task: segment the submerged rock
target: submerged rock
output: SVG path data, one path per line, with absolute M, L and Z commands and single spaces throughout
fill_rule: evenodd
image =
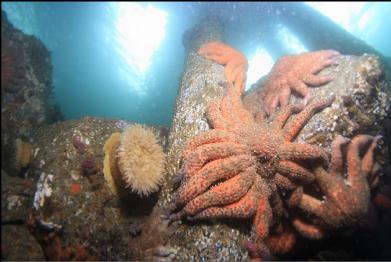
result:
M 311 88 L 312 95 L 314 100 L 330 96 L 335 93 L 336 98 L 331 107 L 325 109 L 319 113 L 315 114 L 302 130 L 297 138 L 297 141 L 320 145 L 330 150 L 331 141 L 338 135 L 342 135 L 351 138 L 356 134 L 387 135 L 384 131 L 384 124 L 391 102 L 391 91 L 385 79 L 383 69 L 378 56 L 367 54 L 360 56 L 341 56 L 336 59 L 338 65 L 326 68 L 319 73 L 321 75 L 334 77 L 334 80 L 321 87 Z M 267 77 L 264 77 L 244 95 L 243 100 L 245 108 L 254 114 L 262 110 L 263 105 L 259 99 L 262 95 L 263 89 L 263 85 Z M 302 99 L 291 95 L 291 103 L 299 103 Z M 382 156 L 386 156 L 385 151 Z M 387 160 L 383 159 L 383 163 Z
M 145 220 L 149 217 L 157 200 L 157 196 L 144 199 L 129 199 L 121 200 L 111 192 L 103 174 L 104 143 L 113 132 L 120 132 L 132 123 L 124 121 L 108 120 L 87 117 L 82 119 L 62 122 L 37 128 L 32 134 L 33 161 L 24 174 L 24 179 L 10 177 L 11 181 L 4 181 L 6 186 L 2 187 L 2 221 L 19 221 L 19 227 L 27 228 L 41 246 L 46 258 L 51 260 L 60 259 L 74 259 L 127 260 L 135 258 L 128 246 L 135 236 L 131 234 L 131 228 L 138 224 L 142 232 Z M 165 128 L 153 127 L 161 142 L 161 146 L 165 147 L 167 132 Z M 76 135 L 85 148 L 85 152 L 80 152 L 73 142 Z M 10 235 L 2 241 L 8 248 L 12 249 Z M 22 260 L 29 258 L 28 248 Z M 154 216 L 160 218 L 159 211 L 155 211 Z M 8 178 L 2 175 L 2 180 Z M 5 257 L 6 261 L 12 257 Z
M 2 124 L 1 131 L 2 158 L 3 168 L 7 170 L 11 176 L 15 174 L 14 170 L 18 171 L 19 167 L 15 159 L 16 151 L 15 139 L 21 139 L 25 142 L 29 142 L 30 135 L 33 129 L 43 124 L 51 123 L 54 121 L 62 119 L 62 115 L 58 107 L 49 103 L 49 97 L 52 91 L 52 67 L 50 53 L 41 41 L 33 36 L 27 35 L 15 28 L 8 20 L 5 12 L 2 10 L 1 33 L 1 62 L 2 66 L 1 73 L 1 120 Z
M 1 232 L 2 246 L 1 259 L 11 261 L 23 261 L 27 260 L 34 261 L 41 261 L 45 260 L 44 254 L 39 244 L 35 240 L 26 227 L 22 225 L 2 225 Z

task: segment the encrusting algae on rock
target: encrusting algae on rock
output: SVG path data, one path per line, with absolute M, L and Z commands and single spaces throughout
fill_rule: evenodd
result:
M 158 140 L 153 131 L 141 125 L 135 124 L 126 129 L 122 134 L 114 132 L 106 142 L 104 148 L 105 153 L 104 168 L 104 174 L 111 190 L 114 194 L 122 196 L 126 192 L 126 188 L 131 188 L 131 191 L 143 197 L 157 191 L 163 179 L 164 171 L 164 166 L 165 156 L 162 147 L 158 144 Z

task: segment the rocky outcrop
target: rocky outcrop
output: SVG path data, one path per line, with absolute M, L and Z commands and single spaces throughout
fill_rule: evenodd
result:
M 10 175 L 14 175 L 18 171 L 15 167 L 15 140 L 19 138 L 28 143 L 33 129 L 43 124 L 51 123 L 62 118 L 61 112 L 58 107 L 49 103 L 49 98 L 52 91 L 52 67 L 50 53 L 40 40 L 33 36 L 26 35 L 21 31 L 15 28 L 8 20 L 5 12 L 2 11 L 1 34 L 1 111 L 1 120 L 2 124 L 1 131 L 2 163 L 4 163 L 3 169 L 6 169 Z
M 144 221 L 148 218 L 148 223 L 161 225 L 159 211 L 152 212 L 157 199 L 157 193 L 147 198 L 130 197 L 125 199 L 121 199 L 111 192 L 103 174 L 104 143 L 113 132 L 121 132 L 132 123 L 119 120 L 106 120 L 88 117 L 78 120 L 67 121 L 37 128 L 31 134 L 33 154 L 32 163 L 24 174 L 24 179 L 9 176 L 3 172 L 2 177 L 2 229 L 7 229 L 9 233 L 14 231 L 28 233 L 24 238 L 15 240 L 14 234 L 2 234 L 2 243 L 7 249 L 3 259 L 8 260 L 16 257 L 22 260 L 33 258 L 40 261 L 44 257 L 51 260 L 62 259 L 68 260 L 75 259 L 123 260 L 140 259 L 141 248 L 153 248 L 148 242 L 142 247 L 127 247 L 141 236 L 143 231 Z M 166 128 L 152 127 L 159 138 L 161 147 L 165 148 L 167 132 Z M 161 238 L 163 233 L 158 236 L 155 231 L 153 235 L 149 234 L 146 238 L 153 243 L 155 238 Z M 15 255 L 22 247 L 26 247 L 23 257 Z M 29 245 L 36 248 L 27 248 L 23 241 L 31 241 Z

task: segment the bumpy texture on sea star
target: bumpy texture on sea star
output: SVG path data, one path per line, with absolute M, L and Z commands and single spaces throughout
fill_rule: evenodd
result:
M 290 105 L 283 109 L 272 122 L 268 123 L 262 119 L 255 120 L 251 113 L 244 109 L 241 100 L 242 88 L 225 82 L 226 93 L 222 99 L 212 101 L 209 105 L 207 111 L 207 118 L 212 129 L 193 138 L 187 145 L 183 154 L 183 180 L 170 207 L 171 212 L 181 208 L 180 212 L 170 215 L 172 220 L 180 219 L 186 215 L 190 219 L 228 218 L 246 218 L 253 217 L 253 222 L 256 234 L 256 242 L 260 252 L 267 254 L 267 249 L 262 241 L 268 236 L 274 206 L 269 205 L 270 196 L 276 197 L 276 190 L 265 182 L 277 172 L 283 176 L 308 183 L 314 181 L 314 176 L 299 163 L 312 160 L 318 160 L 326 166 L 328 165 L 328 155 L 320 148 L 316 146 L 291 142 L 297 135 L 314 113 L 330 105 L 334 101 L 334 96 L 306 105 Z M 293 113 L 297 113 L 295 120 L 285 124 Z
M 304 193 L 298 207 L 312 217 L 311 222 L 306 221 L 306 219 L 299 217 L 295 217 L 292 222 L 297 231 L 304 236 L 313 239 L 323 238 L 328 233 L 347 226 L 354 226 L 362 222 L 369 212 L 370 204 L 370 188 L 368 182 L 368 177 L 374 169 L 374 151 L 380 136 L 374 137 L 367 135 L 358 135 L 352 139 L 347 149 L 347 175 L 346 179 L 342 176 L 343 172 L 343 155 L 341 146 L 349 142 L 349 139 L 340 136 L 335 139 L 332 146 L 332 157 L 330 165 L 327 172 L 321 167 L 316 168 L 314 171 L 317 183 L 325 197 L 322 201 L 308 194 Z M 364 151 L 365 153 L 361 158 L 361 155 Z
M 271 70 L 271 74 L 268 79 L 265 85 L 265 90 L 263 93 L 263 103 L 265 112 L 269 115 L 273 114 L 278 105 L 282 107 L 288 105 L 291 92 L 294 91 L 304 97 L 305 103 L 310 99 L 310 90 L 307 85 L 312 86 L 320 86 L 330 82 L 334 78 L 327 76 L 321 76 L 315 75 L 320 71 L 327 66 L 335 64 L 334 58 L 340 54 L 334 50 L 322 50 L 314 52 L 310 52 L 297 55 L 293 55 L 285 56 L 279 59 Z
M 243 92 L 246 79 L 246 74 L 248 67 L 248 63 L 246 57 L 240 52 L 225 44 L 221 42 L 210 42 L 202 45 L 199 50 L 198 54 L 203 56 L 208 59 L 225 66 L 225 75 L 228 82 L 232 83 Z

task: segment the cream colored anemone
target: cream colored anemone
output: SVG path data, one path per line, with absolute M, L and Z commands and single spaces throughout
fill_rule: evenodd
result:
M 133 192 L 141 196 L 147 196 L 151 193 L 157 191 L 163 179 L 164 173 L 164 160 L 165 156 L 162 148 L 159 144 L 157 138 L 151 129 L 141 125 L 135 124 L 126 129 L 122 134 L 117 132 L 112 134 L 106 141 L 103 149 L 105 153 L 104 166 L 103 171 L 105 178 L 112 193 L 120 197 L 124 197 L 129 193 L 128 188 Z
M 159 144 L 157 138 L 151 129 L 138 124 L 136 124 L 129 127 L 121 134 L 119 147 L 117 149 L 117 162 L 122 179 L 125 183 L 125 187 L 130 188 L 134 192 L 142 196 L 146 196 L 153 192 L 157 191 L 163 180 L 164 170 L 164 164 L 165 156 L 162 148 Z

